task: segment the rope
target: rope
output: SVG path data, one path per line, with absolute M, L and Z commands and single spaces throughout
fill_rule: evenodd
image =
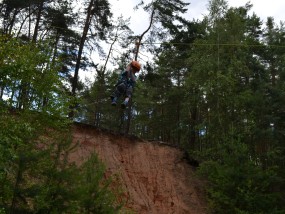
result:
M 175 42 L 142 42 L 139 44 L 144 45 L 179 45 L 198 46 L 235 46 L 254 47 L 266 47 L 281 48 L 285 48 L 285 45 L 278 45 L 260 44 L 256 44 L 238 43 L 203 43 L 205 44 L 199 43 L 193 43 Z M 71 29 L 66 29 L 58 27 L 52 26 L 49 27 L 59 29 L 66 30 L 66 31 Z M 94 36 L 94 34 L 89 33 L 86 35 L 90 36 Z M 77 30 L 73 30 L 71 31 L 80 32 L 81 34 L 81 31 Z M 105 32 L 103 31 L 96 31 L 99 32 Z
M 152 44 L 150 45 L 160 44 L 169 45 L 167 44 L 174 45 L 180 45 L 197 46 L 236 46 L 253 47 L 274 47 L 285 48 L 285 45 L 277 45 L 259 44 L 251 44 L 233 43 L 203 43 L 205 44 L 199 43 L 183 43 L 167 42 L 163 42 L 149 43 L 145 42 L 140 44 Z

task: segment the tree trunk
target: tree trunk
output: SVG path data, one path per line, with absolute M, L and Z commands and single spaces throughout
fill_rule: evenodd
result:
M 18 8 L 17 10 L 16 8 L 15 11 L 14 11 L 12 20 L 11 20 L 9 25 L 11 25 L 9 27 L 8 34 L 11 35 L 12 31 L 16 18 L 16 17 L 19 12 Z
M 127 116 L 128 120 L 127 118 L 127 123 L 126 127 L 125 134 L 128 134 L 130 129 L 131 121 L 132 113 L 131 115 L 132 111 L 132 96 L 129 101 L 129 107 L 127 112 Z
M 20 155 L 18 166 L 18 169 L 15 183 L 13 192 L 13 196 L 11 204 L 10 211 L 9 213 L 11 214 L 15 213 L 16 205 L 16 201 L 19 195 L 18 195 L 19 190 L 19 186 L 22 179 L 23 167 L 23 163 L 24 163 L 22 159 L 22 156 Z
M 139 46 L 140 48 L 141 41 L 144 35 L 149 31 L 151 27 L 153 22 L 154 14 L 155 11 L 154 8 L 151 14 L 150 22 L 148 28 L 143 32 L 139 38 L 139 40 L 136 44 L 136 50 L 134 60 L 137 60 L 138 55 L 139 51 Z M 129 102 L 129 106 L 127 114 L 128 117 L 127 122 L 125 133 L 126 134 L 128 134 L 130 129 L 131 120 L 132 98 L 131 98 Z
M 190 149 L 195 150 L 196 142 L 196 138 L 197 132 L 196 128 L 197 120 L 197 108 L 196 108 L 191 111 L 191 117 L 190 130 L 191 128 L 190 133 Z
M 3 97 L 4 91 L 4 86 L 0 86 L 0 99 L 4 98 Z
M 92 8 L 94 4 L 94 2 L 95 1 L 91 0 L 88 7 L 86 21 L 85 19 L 85 23 L 82 36 L 80 40 L 80 42 L 78 54 L 77 56 L 75 69 L 73 82 L 72 83 L 72 95 L 75 96 L 76 92 L 77 85 L 78 81 L 78 76 L 81 62 L 82 54 L 84 46 L 87 36 L 88 31 L 91 23 L 92 15 Z
M 92 14 L 92 8 L 94 4 L 94 0 L 91 0 L 88 7 L 87 14 L 85 21 L 83 32 L 83 33 L 81 37 L 80 42 L 76 63 L 73 80 L 72 83 L 72 91 L 71 93 L 74 98 L 76 94 L 76 90 L 78 86 L 78 81 L 79 71 L 81 63 L 81 61 L 84 45 L 86 40 L 88 31 L 90 26 L 93 15 Z M 72 118 L 74 117 L 74 106 L 71 106 L 70 109 L 69 117 Z
M 43 0 L 39 3 L 37 17 L 35 26 L 34 31 L 33 37 L 32 41 L 35 42 L 37 41 L 38 32 L 39 28 L 39 25 L 43 9 L 44 1 L 45 0 Z
M 15 37 L 19 38 L 20 35 L 23 27 L 26 22 L 26 21 L 29 17 L 30 20 L 30 15 L 32 14 L 30 14 L 24 18 L 20 25 L 20 27 L 17 33 L 17 36 Z M 29 25 L 29 29 L 28 38 L 30 38 L 30 22 Z

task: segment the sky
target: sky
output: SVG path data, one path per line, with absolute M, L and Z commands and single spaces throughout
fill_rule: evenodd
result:
M 285 12 L 284 14 L 285 6 L 285 0 L 273 0 L 269 1 L 265 0 L 228 0 L 228 5 L 233 7 L 244 6 L 248 2 L 254 5 L 250 12 L 253 12 L 265 22 L 269 16 L 274 17 L 275 23 L 280 23 L 280 21 L 285 21 Z M 134 32 L 136 34 L 141 34 L 147 28 L 148 24 L 149 16 L 143 10 L 135 11 L 133 10 L 134 6 L 142 0 L 109 0 L 113 8 L 114 15 L 119 15 L 123 14 L 126 17 L 131 17 L 131 23 L 130 27 Z M 202 20 L 203 16 L 207 15 L 209 0 L 184 0 L 190 4 L 187 13 L 185 17 L 190 20 L 197 19 Z M 144 0 L 146 3 L 152 0 Z
M 112 6 L 112 11 L 115 17 L 122 15 L 127 18 L 131 17 L 130 24 L 130 28 L 134 33 L 134 35 L 140 35 L 146 30 L 149 25 L 149 14 L 142 10 L 142 9 L 134 11 L 134 7 L 142 0 L 108 0 Z M 266 22 L 268 16 L 274 17 L 275 23 L 278 24 L 282 21 L 285 22 L 285 0 L 273 0 L 269 1 L 265 0 L 227 0 L 229 7 L 235 7 L 244 6 L 249 1 L 253 6 L 249 14 L 255 13 L 264 22 Z M 190 3 L 187 14 L 185 14 L 185 18 L 189 20 L 202 20 L 204 16 L 208 15 L 208 6 L 209 0 L 186 0 L 184 1 Z M 140 60 L 143 64 L 143 62 L 149 60 L 148 56 L 140 54 Z M 145 4 L 151 2 L 151 0 L 144 0 Z M 120 48 L 115 45 L 113 49 L 119 50 Z M 115 67 L 109 63 L 108 63 L 108 67 Z M 106 60 L 101 58 L 102 62 Z M 96 62 L 99 59 L 95 59 Z M 91 74 L 86 74 L 89 76 Z

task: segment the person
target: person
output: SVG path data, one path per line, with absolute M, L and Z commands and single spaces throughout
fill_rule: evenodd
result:
M 132 95 L 136 82 L 136 78 L 137 78 L 135 74 L 140 71 L 141 67 L 140 63 L 137 61 L 131 61 L 131 62 L 126 68 L 124 72 L 122 72 L 118 81 L 115 89 L 111 95 L 111 105 L 116 106 L 117 104 L 118 99 L 123 95 L 125 96 L 124 100 L 121 104 L 121 107 L 124 108 L 127 106 L 130 99 Z

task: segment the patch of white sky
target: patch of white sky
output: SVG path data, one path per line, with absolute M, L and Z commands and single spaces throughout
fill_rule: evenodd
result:
M 130 23 L 129 27 L 134 33 L 134 35 L 141 35 L 147 28 L 149 24 L 149 14 L 142 9 L 134 10 L 134 7 L 142 1 L 140 0 L 109 0 L 111 6 L 111 10 L 114 15 L 114 21 L 118 17 L 122 15 L 126 18 L 130 18 Z M 228 6 L 233 7 L 245 6 L 249 1 L 253 6 L 249 14 L 255 13 L 265 24 L 267 17 L 273 17 L 276 24 L 280 24 L 281 20 L 283 23 L 285 20 L 285 15 L 284 11 L 285 7 L 285 0 L 273 0 L 269 1 L 261 0 L 227 0 Z M 208 15 L 208 10 L 209 0 L 187 0 L 184 2 L 190 3 L 188 10 L 184 17 L 189 20 L 201 20 Z M 141 55 L 142 61 L 146 61 L 148 60 L 147 56 Z M 153 0 L 144 0 L 145 4 L 149 3 Z
M 251 14 L 253 12 L 259 16 L 264 23 L 269 16 L 274 17 L 275 22 L 278 23 L 281 21 L 285 21 L 285 15 L 284 11 L 285 7 L 285 0 L 273 0 L 269 1 L 261 0 L 227 0 L 229 7 L 235 7 L 244 6 L 247 2 L 251 3 L 253 6 L 251 10 Z M 149 15 L 141 9 L 134 11 L 134 7 L 142 0 L 109 0 L 112 7 L 112 10 L 115 16 L 122 15 L 126 17 L 131 17 L 131 23 L 130 28 L 137 34 L 141 34 L 148 25 Z M 191 20 L 202 20 L 204 16 L 208 14 L 208 10 L 209 0 L 187 0 L 184 2 L 190 3 L 188 10 L 184 18 Z M 145 3 L 150 3 L 152 0 L 144 0 Z

